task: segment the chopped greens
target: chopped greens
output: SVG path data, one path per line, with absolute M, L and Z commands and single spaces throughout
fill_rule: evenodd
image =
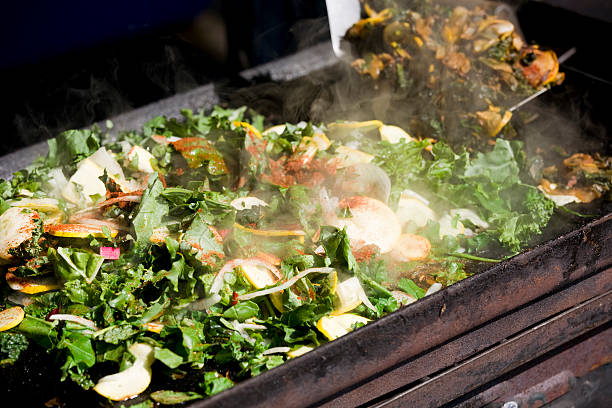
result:
M 4 213 L 18 202 L 26 189 L 40 201 L 28 201 L 28 215 L 16 221 L 0 214 L 1 227 L 8 232 L 31 227 L 32 234 L 20 236 L 16 247 L 2 235 L 3 274 L 14 273 L 22 279 L 42 279 L 29 294 L 23 322 L 0 335 L 1 364 L 13 363 L 28 347 L 30 340 L 56 354 L 64 377 L 89 390 L 101 378 L 97 368 L 110 375 L 136 364 L 129 348 L 140 342 L 152 350 L 153 376 L 167 376 L 167 388 L 187 373 L 201 379 L 193 390 L 157 390 L 149 396 L 160 404 L 175 404 L 220 393 L 237 382 L 276 367 L 291 357 L 286 350 L 319 346 L 345 332 L 329 334 L 318 322 L 348 312 L 358 316 L 347 332 L 401 308 L 406 299 L 421 299 L 432 284 L 450 285 L 472 274 L 474 260 L 492 253 L 509 257 L 530 243 L 550 219 L 555 205 L 539 190 L 523 182 L 525 160 L 520 143 L 498 139 L 493 150 L 474 154 L 454 150 L 442 141 L 402 139 L 395 143 L 377 139 L 382 122 L 286 125 L 261 133 L 263 118 L 243 108 L 231 110 L 216 108 L 209 114 L 184 111 L 184 121 L 156 117 L 139 132 L 129 132 L 112 141 L 98 131 L 66 131 L 49 143 L 49 154 L 10 180 L 0 182 L 0 207 Z M 86 192 L 99 179 L 105 187 L 90 201 L 71 201 L 67 191 L 74 187 Z M 72 180 L 80 162 L 88 158 L 91 169 L 100 168 L 100 178 Z M 86 234 L 65 228 L 55 235 L 49 225 L 87 224 Z M 14 290 L 4 285 L 0 301 L 8 307 L 15 303 Z M 107 259 L 99 253 L 102 247 L 119 248 L 119 259 Z M 132 152 L 149 152 L 152 166 L 142 166 Z M 108 154 L 93 156 L 104 145 Z M 51 170 L 55 171 L 54 185 L 49 187 Z

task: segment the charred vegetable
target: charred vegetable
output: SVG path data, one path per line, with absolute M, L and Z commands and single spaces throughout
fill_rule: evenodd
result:
M 537 45 L 527 45 L 511 22 L 492 14 L 485 5 L 469 8 L 444 2 L 427 0 L 400 2 L 378 1 L 363 1 L 366 17 L 348 30 L 344 37 L 353 44 L 357 56 L 352 65 L 357 73 L 376 87 L 383 85 L 399 98 L 410 112 L 410 134 L 419 137 L 434 137 L 443 131 L 445 139 L 455 146 L 462 145 L 477 146 L 483 143 L 478 140 L 497 137 L 509 123 L 512 115 L 507 109 L 515 103 L 543 87 L 561 84 L 565 75 L 559 72 L 559 64 L 553 51 L 540 49 Z

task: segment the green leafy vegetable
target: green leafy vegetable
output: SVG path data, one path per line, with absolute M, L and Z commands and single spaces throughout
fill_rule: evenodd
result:
M 195 392 L 184 392 L 163 390 L 153 392 L 150 396 L 153 400 L 157 402 L 165 405 L 169 405 L 180 404 L 185 402 L 203 398 L 203 396 Z
M 60 279 L 67 281 L 81 278 L 90 283 L 94 280 L 104 260 L 102 256 L 93 253 L 89 251 L 70 248 L 58 247 L 57 250 L 49 248 L 49 257 L 53 265 L 56 276 Z

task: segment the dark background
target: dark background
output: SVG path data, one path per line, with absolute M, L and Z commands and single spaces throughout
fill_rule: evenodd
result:
M 28 145 L 50 138 L 65 129 L 83 127 L 95 122 L 213 81 L 232 81 L 240 71 L 278 58 L 329 39 L 324 0 L 183 0 L 171 2 L 157 0 L 109 1 L 98 3 L 65 0 L 60 2 L 43 1 L 12 5 L 0 29 L 3 54 L 0 60 L 0 81 L 4 102 L 0 115 L 0 156 Z M 579 52 L 563 67 L 569 74 L 574 70 L 602 79 L 606 84 L 612 82 L 612 74 L 606 62 L 611 46 L 612 2 L 603 0 L 571 1 L 533 1 L 509 0 L 518 10 L 519 19 L 526 38 L 555 49 L 559 54 L 575 45 Z M 592 108 L 605 109 L 608 103 Z M 566 8 L 551 7 L 552 3 Z
M 54 136 L 62 130 L 86 126 L 92 123 L 216 80 L 235 77 L 242 70 L 280 57 L 329 39 L 324 0 L 190 0 L 168 1 L 150 0 L 87 2 L 76 0 L 64 0 L 59 2 L 42 1 L 16 7 L 0 28 L 0 41 L 3 51 L 0 61 L 0 82 L 5 109 L 0 110 L 0 156 L 20 148 Z

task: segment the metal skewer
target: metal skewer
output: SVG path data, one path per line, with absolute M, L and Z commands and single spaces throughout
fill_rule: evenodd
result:
M 513 112 L 534 99 L 546 92 L 551 88 L 542 88 L 542 89 L 522 100 L 508 109 L 511 112 Z M 558 63 L 561 64 L 563 63 L 576 53 L 576 49 L 577 48 L 573 47 L 567 51 L 558 58 Z

